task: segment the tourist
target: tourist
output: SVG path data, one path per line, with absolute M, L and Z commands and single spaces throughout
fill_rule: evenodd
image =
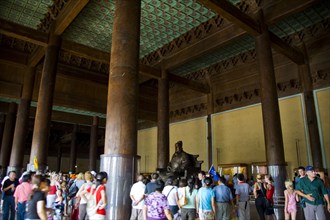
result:
M 305 203 L 306 207 L 304 209 L 304 214 L 306 219 L 326 219 L 324 208 L 324 201 L 325 199 L 327 204 L 326 208 L 330 213 L 330 203 L 326 188 L 322 180 L 316 177 L 316 174 L 312 166 L 307 166 L 305 169 L 306 173 L 305 177 L 301 178 L 297 185 L 296 190 L 297 194 L 305 199 Z
M 4 195 L 3 200 L 3 220 L 8 220 L 10 214 L 10 219 L 13 220 L 15 219 L 15 202 L 14 195 L 16 187 L 20 184 L 16 178 L 16 172 L 14 171 L 10 171 L 8 174 L 8 178 L 4 181 L 3 186 L 3 191 Z
M 158 181 L 159 175 L 157 173 L 153 173 L 151 176 L 151 181 L 146 185 L 145 192 L 146 195 L 150 194 L 155 191 L 156 188 L 160 188 L 160 185 Z
M 250 220 L 250 213 L 249 196 L 251 189 L 249 185 L 244 180 L 244 175 L 241 173 L 237 174 L 238 184 L 235 191 L 236 199 L 236 206 L 238 209 L 238 216 L 239 220 Z
M 204 185 L 204 180 L 206 177 L 206 175 L 204 171 L 200 171 L 198 174 L 198 179 L 200 182 L 200 187 L 203 187 Z
M 81 196 L 81 193 L 85 191 L 93 185 L 94 176 L 92 175 L 90 171 L 88 171 L 84 173 L 84 178 L 86 182 L 81 186 L 76 196 L 78 198 L 79 202 L 79 212 L 78 219 L 81 220 L 88 220 L 88 217 L 86 211 L 87 201 L 89 198 L 89 193 L 85 193 L 85 196 Z
M 219 220 L 229 220 L 230 218 L 230 203 L 234 209 L 233 198 L 232 193 L 230 188 L 225 185 L 226 180 L 225 179 L 223 176 L 220 176 L 218 181 L 217 182 L 218 185 L 213 188 L 214 194 L 215 194 L 216 206 L 216 219 Z
M 45 177 L 38 175 L 36 175 L 33 179 L 32 184 L 34 185 L 32 193 L 27 203 L 27 207 L 26 218 L 28 220 L 37 219 L 46 220 L 47 218 L 47 212 L 52 212 L 52 210 L 46 208 L 46 196 L 50 189 L 50 180 L 49 180 Z
M 154 219 L 161 220 L 171 220 L 173 219 L 171 213 L 167 198 L 166 197 L 162 192 L 163 188 L 162 185 L 158 185 L 158 189 L 157 187 L 154 192 L 150 193 L 146 198 L 145 200 L 144 213 L 144 219 L 147 220 L 156 220 Z
M 181 208 L 181 219 L 184 220 L 193 220 L 197 217 L 196 206 L 196 198 L 198 191 L 199 190 L 195 189 L 195 182 L 197 182 L 194 177 L 188 179 L 186 188 L 184 186 L 186 201 L 186 205 L 183 205 Z
M 288 220 L 290 219 L 290 215 L 292 220 L 295 220 L 297 215 L 297 203 L 298 197 L 293 188 L 293 182 L 291 181 L 286 181 L 285 184 L 286 190 L 284 191 L 285 201 L 285 205 L 284 209 L 285 213 L 285 219 Z
M 266 205 L 265 201 L 266 197 L 266 188 L 264 183 L 260 174 L 259 173 L 256 177 L 257 180 L 255 184 L 254 185 L 253 193 L 255 198 L 255 204 L 259 217 L 260 220 L 265 220 L 265 215 Z
M 143 175 L 139 175 L 137 179 L 137 182 L 133 184 L 133 185 L 130 192 L 130 196 L 132 200 L 132 210 L 130 219 L 132 220 L 136 220 L 143 219 L 143 215 L 144 199 L 144 193 L 146 186 L 143 182 L 144 178 L 144 176 Z
M 274 213 L 274 208 L 273 206 L 274 202 L 273 197 L 275 189 L 274 185 L 273 184 L 273 180 L 271 176 L 269 175 L 265 175 L 266 191 L 266 198 L 269 202 L 267 203 L 269 204 L 268 206 L 266 202 L 266 209 L 265 211 L 266 219 L 276 219 L 276 217 Z
M 108 177 L 107 173 L 105 172 L 100 172 L 95 176 L 96 183 L 91 186 L 93 187 L 88 188 L 82 195 L 86 194 L 86 192 L 90 193 L 90 196 L 93 197 L 93 195 L 96 199 L 96 207 L 97 205 L 96 213 L 91 213 L 93 214 L 88 213 L 87 209 L 88 218 L 92 220 L 96 220 L 100 219 L 101 220 L 105 219 L 106 213 L 106 212 L 105 208 L 107 204 L 106 193 L 106 189 L 105 184 L 107 183 Z M 87 203 L 91 201 L 91 198 L 87 201 Z
M 54 202 L 54 207 L 53 207 L 55 210 L 54 216 L 53 220 L 61 220 L 61 216 L 63 212 L 64 208 L 64 199 L 62 193 L 62 189 L 58 189 L 56 192 L 56 198 Z
M 211 187 L 213 182 L 211 178 L 207 176 L 204 180 L 204 186 L 201 188 L 199 190 L 196 201 L 196 208 L 198 211 L 199 219 L 202 220 L 212 220 L 215 218 L 216 214 L 215 194 Z
M 170 210 L 173 217 L 176 218 L 177 215 L 179 210 L 178 203 L 178 190 L 174 183 L 174 180 L 171 178 L 170 178 L 166 181 L 165 186 L 162 192 L 167 198 Z
M 31 181 L 31 175 L 27 173 L 28 174 L 23 175 L 22 178 L 22 183 L 19 185 L 17 187 L 14 194 L 15 200 L 15 205 L 17 212 L 17 220 L 24 220 L 25 218 L 26 208 L 26 204 L 29 198 L 29 196 L 32 192 L 32 184 L 30 183 Z
M 50 190 L 47 195 L 47 202 L 46 207 L 48 208 L 52 208 L 56 198 L 56 191 L 60 186 L 58 182 L 58 175 L 55 173 L 51 173 L 50 178 Z

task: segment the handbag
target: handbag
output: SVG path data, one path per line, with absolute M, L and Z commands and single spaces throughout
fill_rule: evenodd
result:
M 184 192 L 182 196 L 180 197 L 179 202 L 179 203 L 181 207 L 187 204 L 186 193 L 186 187 L 184 187 Z
M 96 196 L 98 188 L 99 190 L 99 185 L 95 190 L 96 191 L 92 191 L 93 189 L 93 188 L 91 189 L 90 196 L 87 202 L 86 211 L 87 215 L 90 217 L 91 217 L 96 214 L 97 210 L 99 207 L 99 206 L 96 201 Z
M 272 202 L 268 199 L 267 198 L 262 189 L 262 187 L 260 184 L 260 189 L 264 197 L 263 197 L 265 201 L 264 201 L 266 209 L 267 208 L 272 208 L 273 206 Z

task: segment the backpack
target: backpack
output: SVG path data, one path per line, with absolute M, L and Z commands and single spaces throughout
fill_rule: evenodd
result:
M 91 188 L 90 197 L 88 199 L 86 208 L 86 212 L 89 217 L 90 217 L 96 214 L 97 210 L 99 206 L 96 201 L 96 196 L 98 188 L 99 190 L 99 185 L 96 189 L 93 187 Z
M 77 188 L 75 181 L 70 187 L 69 189 L 68 196 L 70 199 L 76 196 L 77 192 L 79 191 L 78 186 Z

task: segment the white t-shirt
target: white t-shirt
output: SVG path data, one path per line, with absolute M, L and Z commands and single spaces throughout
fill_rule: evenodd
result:
M 162 192 L 166 197 L 167 195 L 167 199 L 170 206 L 176 206 L 177 204 L 176 199 L 176 195 L 178 191 L 176 186 L 175 186 L 167 185 L 169 186 L 165 186 Z
M 133 185 L 130 192 L 130 196 L 132 195 L 136 199 L 140 199 L 144 194 L 146 186 L 145 185 L 143 182 L 139 181 L 134 184 Z M 144 205 L 144 200 L 143 200 L 137 204 L 134 204 L 134 202 L 132 202 L 132 207 L 136 209 L 143 209 Z

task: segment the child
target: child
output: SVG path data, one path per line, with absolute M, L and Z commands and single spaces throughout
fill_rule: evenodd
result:
M 68 216 L 67 211 L 67 197 L 68 193 L 67 192 L 67 186 L 66 182 L 62 182 L 61 185 L 63 199 L 64 207 L 64 216 L 66 217 Z
M 290 215 L 291 215 L 291 219 L 294 220 L 296 219 L 297 212 L 297 208 L 296 201 L 298 198 L 296 197 L 298 197 L 293 189 L 293 183 L 290 181 L 286 181 L 285 184 L 286 190 L 284 191 L 285 201 L 285 219 L 290 219 Z

